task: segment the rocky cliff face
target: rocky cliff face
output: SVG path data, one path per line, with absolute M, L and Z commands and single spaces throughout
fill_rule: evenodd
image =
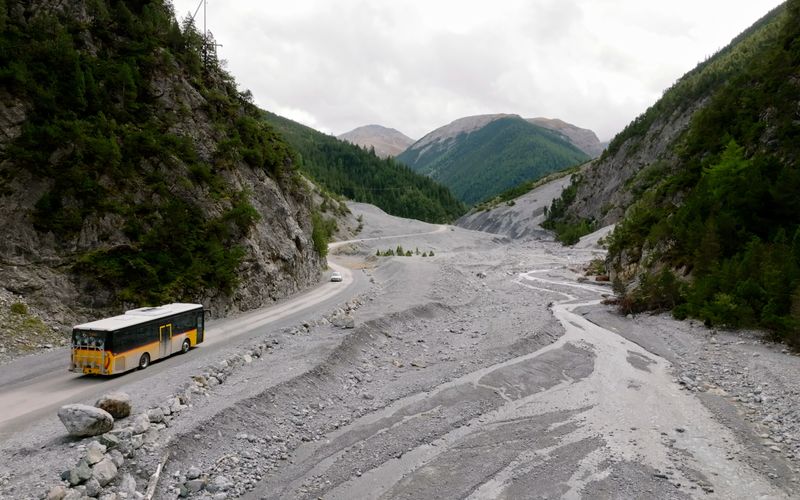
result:
M 596 219 L 599 227 L 617 222 L 624 214 L 626 208 L 637 198 L 639 183 L 631 182 L 648 167 L 656 166 L 661 169 L 667 170 L 676 167 L 677 156 L 673 146 L 682 133 L 686 130 L 694 113 L 703 107 L 705 99 L 692 103 L 686 107 L 675 110 L 672 114 L 659 116 L 642 137 L 633 137 L 624 141 L 616 151 L 592 162 L 582 169 L 578 184 L 577 194 L 570 208 L 572 216 L 584 219 Z
M 398 130 L 377 125 L 366 125 L 337 136 L 338 139 L 346 141 L 366 149 L 374 148 L 375 154 L 382 158 L 393 157 L 398 155 L 407 149 L 407 148 L 415 141 Z
M 197 33 L 189 25 L 179 31 L 170 7 L 161 1 L 131 3 L 107 2 L 7 2 L 9 30 L 4 33 L 3 44 L 25 42 L 32 47 L 43 47 L 48 34 L 38 32 L 42 25 L 56 26 L 63 42 L 62 55 L 75 61 L 74 66 L 49 68 L 86 81 L 75 101 L 64 98 L 61 88 L 36 88 L 24 73 L 0 83 L 0 234 L 0 286 L 17 295 L 50 323 L 64 326 L 131 307 L 164 300 L 200 301 L 216 315 L 260 307 L 316 282 L 324 261 L 314 249 L 311 218 L 314 198 L 306 183 L 293 172 L 291 155 L 286 145 L 257 119 L 257 110 L 236 89 L 233 79 L 211 61 L 203 66 Z M 31 50 L 14 56 L 32 74 L 47 52 Z M 40 92 L 56 94 L 54 109 L 45 109 Z M 128 88 L 113 85 L 118 69 Z M 43 130 L 59 138 L 58 142 L 44 141 Z M 124 50 L 137 50 L 122 63 Z M 0 65 L 7 67 L 11 60 L 0 56 Z

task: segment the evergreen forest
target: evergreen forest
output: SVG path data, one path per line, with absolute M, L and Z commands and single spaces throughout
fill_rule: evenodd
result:
M 263 115 L 265 120 L 281 134 L 296 152 L 296 163 L 299 169 L 321 186 L 333 193 L 356 201 L 373 204 L 392 215 L 435 223 L 451 222 L 466 212 L 466 206 L 455 198 L 448 189 L 429 178 L 419 174 L 390 158 L 380 159 L 373 151 L 369 151 L 267 111 Z
M 766 328 L 778 337 L 800 345 L 800 164 L 800 124 L 796 110 L 800 94 L 800 0 L 788 1 L 784 10 L 767 17 L 772 23 L 758 41 L 750 40 L 755 56 L 735 74 L 731 75 L 694 118 L 679 144 L 679 168 L 662 172 L 651 188 L 644 191 L 610 238 L 610 261 L 621 272 L 628 262 L 639 262 L 645 269 L 623 301 L 624 310 L 672 309 L 677 317 L 697 317 L 710 325 Z

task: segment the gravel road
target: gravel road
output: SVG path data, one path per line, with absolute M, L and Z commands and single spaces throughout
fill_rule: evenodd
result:
M 352 204 L 352 210 L 364 219 L 363 241 L 338 244 L 330 258 L 364 283 L 353 295 L 306 310 L 232 341 L 220 342 L 201 359 L 179 359 L 152 379 L 118 382 L 145 409 L 184 387 L 194 391 L 189 410 L 170 420 L 156 439 L 140 450 L 129 467 L 139 481 L 147 481 L 162 456 L 169 455 L 154 498 L 355 498 L 786 498 L 797 497 L 798 403 L 793 381 L 800 375 L 799 358 L 750 335 L 709 331 L 696 324 L 658 316 L 621 317 L 599 302 L 611 289 L 582 279 L 583 265 L 599 252 L 596 248 L 565 248 L 548 241 L 515 242 L 489 234 L 393 218 L 368 205 Z M 36 498 L 58 479 L 64 463 L 76 460 L 81 442 L 68 439 L 51 416 L 21 427 L 3 441 L 0 487 L 2 498 Z M 255 344 L 270 346 L 266 354 L 238 365 L 221 385 L 205 386 L 190 377 L 210 374 L 218 360 L 234 361 Z M 375 252 L 401 245 L 415 253 L 410 257 L 375 257 Z M 331 325 L 339 307 L 350 310 L 354 329 Z

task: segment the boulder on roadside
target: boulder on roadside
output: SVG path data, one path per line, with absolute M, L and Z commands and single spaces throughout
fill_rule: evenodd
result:
M 129 497 L 134 495 L 137 489 L 136 479 L 129 473 L 124 473 L 119 485 L 118 490 L 121 493 L 126 493 Z
M 118 470 L 113 461 L 109 458 L 104 459 L 92 468 L 92 477 L 98 481 L 101 486 L 105 486 L 111 482 L 116 477 Z
M 134 434 L 141 434 L 145 432 L 149 429 L 150 425 L 150 421 L 149 417 L 146 413 L 142 413 L 137 415 L 134 419 L 132 425 L 132 430 Z
M 164 421 L 164 413 L 159 406 L 158 407 L 147 410 L 147 415 L 150 422 L 155 423 L 159 423 Z
M 93 441 L 87 446 L 85 458 L 89 465 L 93 465 L 103 460 L 107 447 L 97 441 Z
M 188 480 L 184 483 L 184 486 L 188 492 L 192 493 L 196 493 L 202 490 L 206 485 L 206 479 L 196 478 Z
M 113 449 L 107 455 L 118 468 L 122 466 L 124 462 L 124 457 L 122 453 L 117 449 Z
M 121 392 L 112 392 L 101 397 L 95 404 L 95 406 L 104 410 L 111 414 L 115 419 L 124 418 L 130 415 L 132 407 L 131 398 L 127 393 Z
M 76 489 L 69 489 L 66 494 L 63 498 L 63 500 L 82 500 L 84 496 L 82 492 Z
M 86 496 L 95 498 L 102 492 L 102 488 L 99 483 L 97 479 L 91 477 L 85 484 L 86 489 L 85 492 Z
M 118 434 L 112 433 L 104 433 L 99 438 L 99 443 L 105 446 L 107 450 L 119 448 L 122 442 Z
M 202 473 L 200 469 L 194 466 L 191 466 L 188 470 L 186 474 L 186 479 L 191 480 L 196 479 L 200 477 Z
M 56 485 L 51 488 L 44 500 L 61 500 L 67 495 L 67 490 L 65 486 L 61 485 Z
M 107 411 L 91 406 L 79 404 L 70 404 L 60 408 L 58 412 L 58 417 L 65 426 L 70 434 L 77 437 L 95 436 L 110 431 L 113 427 L 114 418 Z
M 228 490 L 233 487 L 232 481 L 225 476 L 221 475 L 217 475 L 211 482 L 206 485 L 207 490 L 212 493 L 220 492 L 224 492 Z
M 76 486 L 84 482 L 92 477 L 92 470 L 86 460 L 82 458 L 75 467 L 71 469 L 66 473 L 67 479 L 71 486 Z

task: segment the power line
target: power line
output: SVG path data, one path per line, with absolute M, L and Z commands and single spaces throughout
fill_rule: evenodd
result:
M 210 59 L 209 55 L 211 52 L 216 59 L 217 48 L 223 46 L 215 42 L 213 44 L 210 39 L 207 27 L 207 0 L 200 0 L 200 2 L 194 13 L 190 18 L 193 24 L 201 7 L 203 8 L 203 57 L 204 63 L 207 67 Z

